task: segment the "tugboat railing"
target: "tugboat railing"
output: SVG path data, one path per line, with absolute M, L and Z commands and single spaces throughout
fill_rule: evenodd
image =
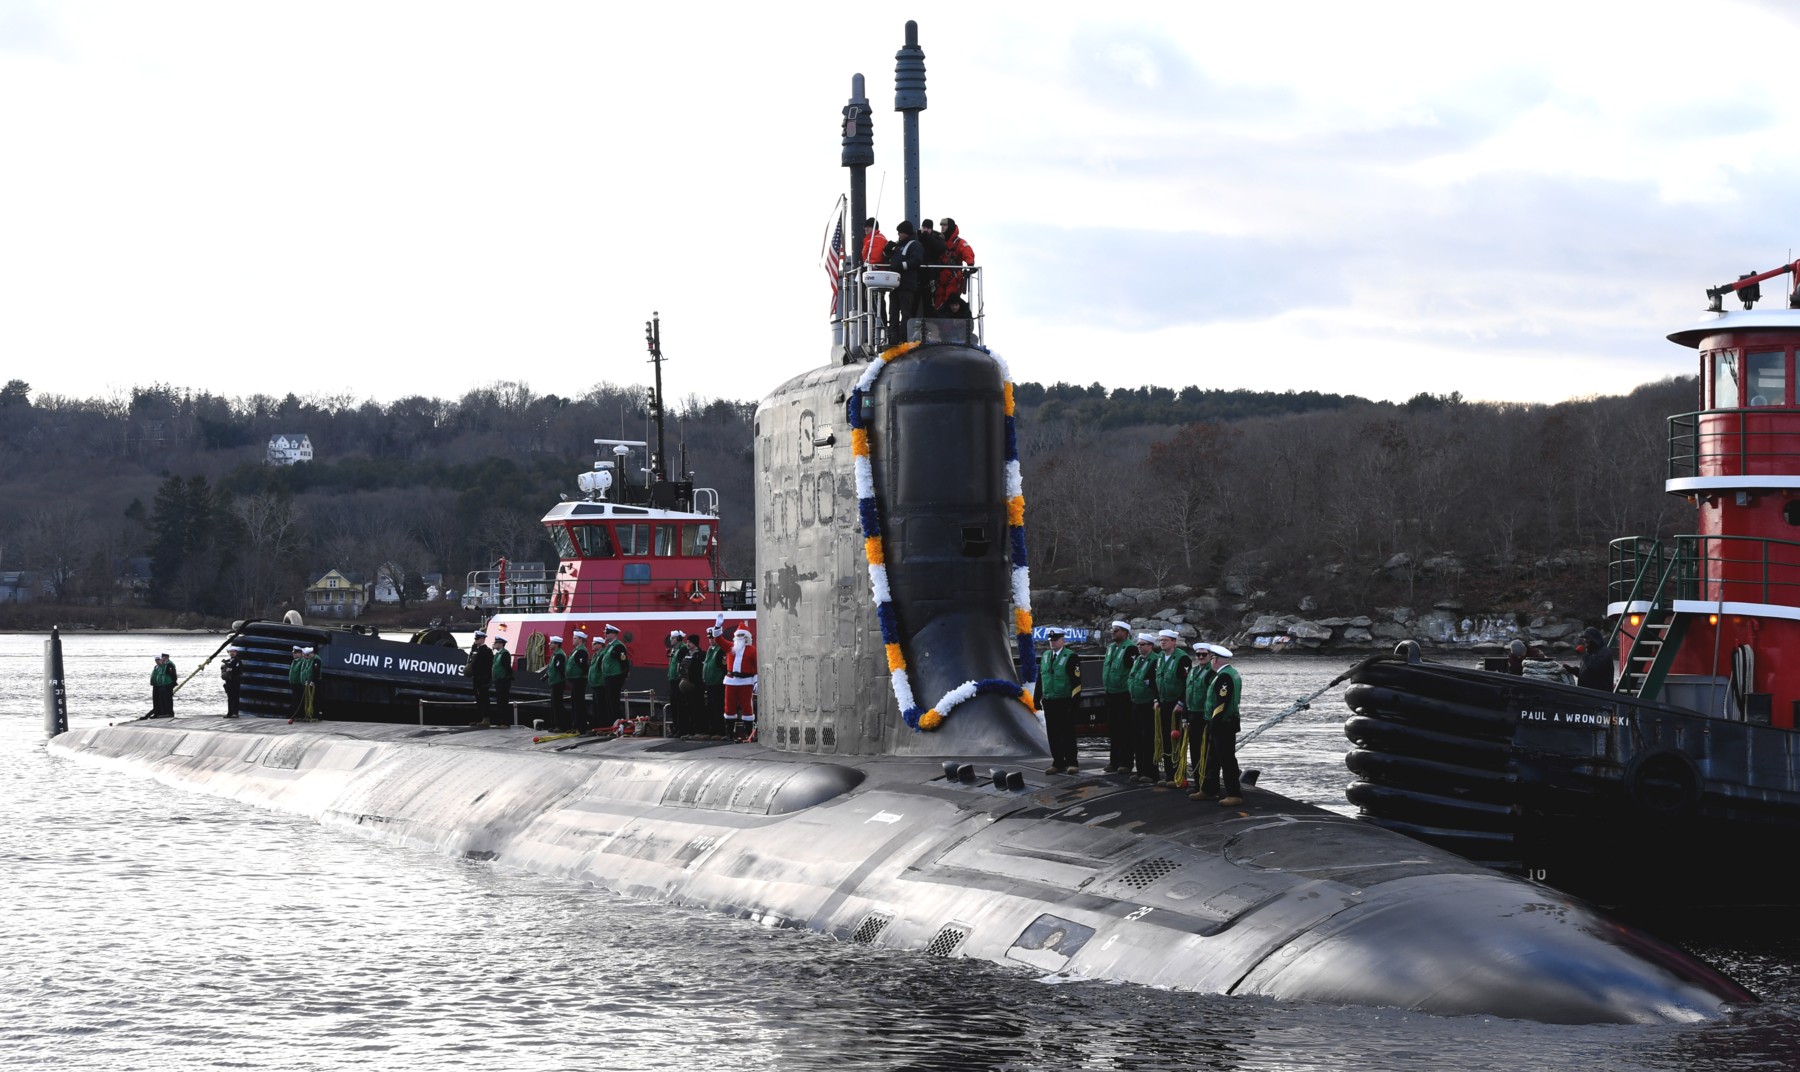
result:
M 1800 542 L 1766 537 L 1691 534 L 1674 536 L 1671 547 L 1647 538 L 1631 537 L 1612 541 L 1609 568 L 1608 602 L 1658 611 L 1671 610 L 1673 600 L 1717 602 L 1724 601 L 1800 607 Z M 1659 577 L 1655 591 L 1646 599 L 1643 593 L 1646 577 Z
M 1713 409 L 1669 416 L 1666 480 L 1708 476 L 1769 476 L 1800 475 L 1800 441 L 1792 436 L 1793 410 L 1773 407 L 1753 407 L 1730 409 Z
M 536 613 L 564 613 L 603 615 L 608 612 L 755 611 L 757 600 L 755 579 L 715 576 L 712 572 L 690 571 L 642 580 L 581 580 L 572 583 L 554 576 L 535 576 L 522 579 L 513 574 L 502 580 L 496 570 L 470 571 L 464 590 L 464 604 L 468 609 Z

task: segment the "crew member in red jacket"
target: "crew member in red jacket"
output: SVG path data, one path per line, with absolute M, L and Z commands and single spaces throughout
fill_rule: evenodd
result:
M 724 715 L 732 740 L 740 740 L 749 737 L 755 729 L 754 695 L 757 682 L 757 657 L 749 629 L 741 627 L 735 631 L 732 649 L 726 656 L 726 675 L 724 681 Z
M 940 268 L 932 303 L 939 317 L 969 317 L 969 308 L 966 296 L 966 273 L 955 268 Z M 941 221 L 945 250 L 943 264 L 972 266 L 976 261 L 972 248 L 962 237 L 955 221 L 946 217 Z
M 870 217 L 865 220 L 866 231 L 862 262 L 866 265 L 885 267 L 888 241 L 881 232 L 876 218 Z

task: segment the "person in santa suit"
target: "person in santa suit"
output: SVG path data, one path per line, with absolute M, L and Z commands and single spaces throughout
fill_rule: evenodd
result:
M 747 628 L 741 627 L 734 632 L 732 648 L 725 658 L 726 670 L 724 681 L 724 716 L 732 740 L 746 739 L 755 729 L 754 695 L 757 682 L 757 657 L 751 634 Z

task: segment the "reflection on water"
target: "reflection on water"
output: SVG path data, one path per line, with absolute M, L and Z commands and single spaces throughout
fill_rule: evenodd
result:
M 0 774 L 10 818 L 0 825 L 0 866 L 9 905 L 0 922 L 0 1066 L 95 1069 L 769 1069 L 1278 1069 L 1282 1070 L 1601 1069 L 1717 1070 L 1800 1067 L 1800 942 L 1759 927 L 1697 943 L 1697 950 L 1770 1000 L 1699 1028 L 1565 1027 L 1181 994 L 1139 987 L 1043 980 L 981 961 L 933 960 L 606 894 L 586 886 L 355 838 L 351 834 L 47 757 L 41 746 L 40 637 L 0 636 Z M 153 655 L 168 649 L 184 674 L 211 653 L 222 637 L 75 636 L 67 646 L 72 723 L 79 726 L 143 713 Z M 1263 786 L 1345 812 L 1341 690 L 1334 690 L 1245 749 L 1245 764 L 1263 769 Z M 1324 685 L 1350 661 L 1289 656 L 1244 659 L 1247 728 Z M 214 711 L 222 702 L 211 666 L 183 691 L 177 710 Z

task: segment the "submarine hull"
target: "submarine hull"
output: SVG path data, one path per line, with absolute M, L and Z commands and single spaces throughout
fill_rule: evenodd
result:
M 859 944 L 987 960 L 1028 971 L 1204 992 L 1392 1006 L 1443 1015 L 1482 1014 L 1557 1022 L 1683 1022 L 1715 1017 L 1726 1003 L 1753 1000 L 1740 987 L 1676 950 L 1607 920 L 1579 901 L 1357 821 L 1250 789 L 1243 809 L 1197 808 L 1184 794 L 1105 778 L 1044 777 L 1016 763 L 983 759 L 960 768 L 929 757 L 834 759 L 752 746 L 676 740 L 533 741 L 528 731 L 207 719 L 76 729 L 51 740 L 52 752 L 398 842 L 588 881 L 627 896 L 661 900 L 819 932 Z M 1006 788 L 1005 773 L 1023 773 L 1022 788 Z

